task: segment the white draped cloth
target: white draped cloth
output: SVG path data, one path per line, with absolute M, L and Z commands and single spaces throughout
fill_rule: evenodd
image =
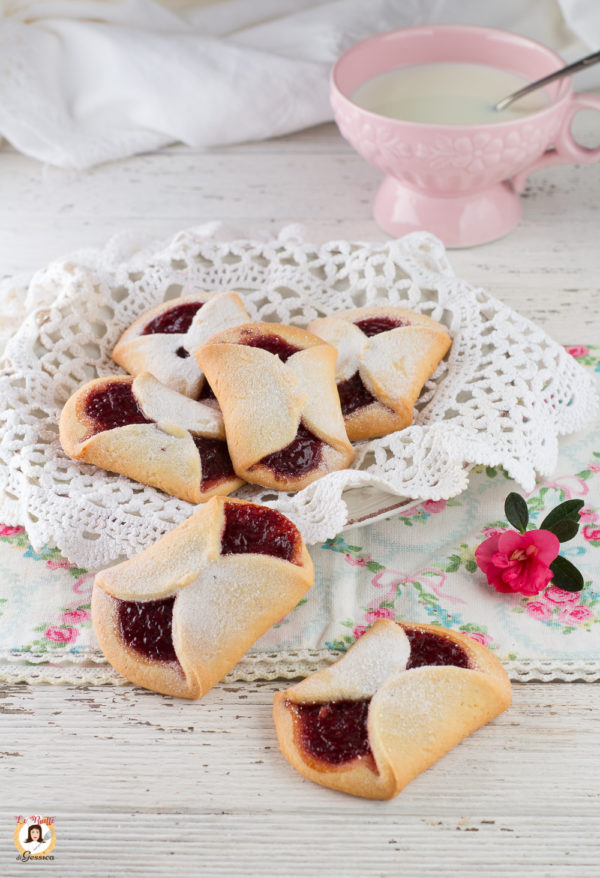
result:
M 593 0 L 513 0 L 482 3 L 478 0 L 214 0 L 169 0 L 0 0 L 0 135 L 25 154 L 56 166 L 80 169 L 180 141 L 195 147 L 209 147 L 282 135 L 331 119 L 327 81 L 333 61 L 350 45 L 377 32 L 415 24 L 454 23 L 497 26 L 533 37 L 557 49 L 567 61 L 600 46 L 600 4 Z

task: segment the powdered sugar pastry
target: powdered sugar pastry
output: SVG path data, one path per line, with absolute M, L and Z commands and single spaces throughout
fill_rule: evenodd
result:
M 295 230 L 284 230 L 276 241 L 229 240 L 214 224 L 178 233 L 172 240 L 133 251 L 128 237 L 116 238 L 105 249 L 83 251 L 36 274 L 25 292 L 31 312 L 6 349 L 0 376 L 0 391 L 4 404 L 0 417 L 0 510 L 5 523 L 26 525 L 33 547 L 54 544 L 73 561 L 92 569 L 140 551 L 191 514 L 193 506 L 120 476 L 66 458 L 59 446 L 57 425 L 61 408 L 76 388 L 92 378 L 119 373 L 110 353 L 122 333 L 137 317 L 166 299 L 198 291 L 238 291 L 252 319 L 306 326 L 311 320 L 343 310 L 373 304 L 391 304 L 417 311 L 443 324 L 454 340 L 450 352 L 429 381 L 417 402 L 413 426 L 388 436 L 357 444 L 353 468 L 329 474 L 293 496 L 247 485 L 237 491 L 238 496 L 275 507 L 292 519 L 310 544 L 333 536 L 343 528 L 349 516 L 343 493 L 352 488 L 374 487 L 392 502 L 401 498 L 438 499 L 453 497 L 466 488 L 470 464 L 502 465 L 527 490 L 533 489 L 535 473 L 550 474 L 556 463 L 558 435 L 582 428 L 595 413 L 596 400 L 591 377 L 538 327 L 481 290 L 454 276 L 440 241 L 425 232 L 382 244 L 331 242 L 319 247 L 303 242 Z

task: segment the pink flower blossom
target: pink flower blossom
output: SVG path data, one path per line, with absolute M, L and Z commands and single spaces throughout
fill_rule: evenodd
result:
M 424 501 L 422 505 L 424 510 L 429 513 L 439 513 L 443 511 L 446 507 L 447 501 L 442 499 L 437 501 L 429 500 Z
M 478 546 L 475 553 L 477 564 L 487 577 L 488 581 L 497 591 L 507 593 L 519 592 L 526 595 L 534 595 L 543 590 L 552 579 L 552 572 L 548 567 L 558 554 L 560 546 L 558 538 L 547 530 L 532 530 L 521 534 L 513 530 L 508 530 L 497 536 L 490 537 Z
M 352 566 L 365 567 L 368 559 L 364 557 L 359 557 L 357 558 L 347 553 L 345 555 L 345 561 Z
M 579 513 L 579 519 L 580 523 L 591 523 L 597 521 L 599 515 L 593 510 L 583 508 Z
M 593 618 L 594 614 L 592 610 L 588 607 L 583 605 L 578 605 L 569 610 L 568 619 L 578 624 L 585 622 Z
M 77 637 L 79 633 L 76 629 L 70 627 L 66 628 L 63 628 L 55 626 L 50 626 L 45 633 L 45 637 L 50 640 L 57 642 L 64 642 L 66 643 L 74 641 Z
M 589 541 L 600 541 L 600 528 L 587 525 L 581 530 L 585 539 Z
M 357 626 L 353 629 L 353 634 L 356 639 L 360 638 L 368 629 L 368 626 L 364 626 L 361 625 Z
M 469 632 L 468 635 L 470 638 L 486 646 L 491 642 L 493 638 L 489 635 L 478 632 Z
M 550 618 L 552 614 L 552 609 L 541 601 L 529 601 L 525 608 L 526 613 L 534 618 L 542 620 Z
M 374 623 L 378 618 L 395 620 L 395 615 L 392 609 L 388 608 L 383 608 L 381 607 L 376 609 L 369 611 L 365 614 L 365 620 L 370 624 Z
M 20 526 L 15 526 L 17 527 L 1 524 L 0 525 L 0 536 L 13 536 L 24 532 L 24 528 Z
M 571 346 L 566 348 L 567 353 L 576 358 L 580 358 L 589 354 L 589 348 L 580 344 L 575 346 Z
M 588 469 L 592 472 L 596 473 L 600 472 L 600 464 L 597 464 L 593 463 L 588 466 Z
M 70 569 L 71 563 L 67 559 L 61 558 L 63 559 L 51 559 L 46 562 L 47 567 L 52 570 L 61 569 Z
M 495 527 L 488 528 L 482 528 L 482 532 L 487 538 L 495 536 L 499 536 L 506 532 L 506 529 L 502 529 Z
M 78 624 L 89 619 L 91 614 L 86 610 L 77 608 L 65 612 L 62 616 L 62 621 L 69 625 L 74 624 Z
M 554 585 L 550 585 L 544 592 L 543 598 L 553 604 L 558 605 L 566 605 L 579 602 L 579 594 L 561 589 Z

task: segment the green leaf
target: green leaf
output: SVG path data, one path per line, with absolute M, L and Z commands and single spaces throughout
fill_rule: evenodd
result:
M 552 525 L 559 521 L 566 519 L 579 523 L 579 513 L 584 505 L 584 500 L 576 499 L 564 502 L 560 504 L 551 511 L 541 523 L 540 529 L 552 530 Z
M 487 466 L 485 470 L 486 474 L 489 478 L 494 478 L 497 476 L 497 472 L 495 468 L 488 466 Z
M 382 565 L 375 561 L 371 561 L 366 563 L 366 568 L 371 572 L 377 573 L 378 572 L 385 569 L 384 565 Z
M 460 568 L 461 560 L 459 556 L 454 554 L 450 556 L 448 563 L 446 567 L 446 572 L 450 573 L 455 572 Z
M 561 519 L 545 529 L 555 534 L 558 539 L 561 543 L 571 540 L 578 533 L 579 527 L 578 522 L 568 518 L 566 519 Z
M 520 533 L 525 533 L 529 518 L 529 514 L 526 502 L 520 495 L 515 492 L 511 492 L 507 496 L 504 507 L 505 514 L 507 519 Z
M 472 573 L 476 571 L 477 570 L 477 566 L 476 561 L 472 559 L 468 559 L 465 563 L 465 567 L 467 571 L 467 572 Z
M 583 577 L 579 570 L 567 559 L 559 555 L 549 566 L 553 574 L 553 582 L 557 587 L 569 592 L 577 592 L 582 590 L 584 585 Z

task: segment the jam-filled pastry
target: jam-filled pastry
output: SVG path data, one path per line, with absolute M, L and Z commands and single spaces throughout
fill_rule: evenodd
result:
M 196 357 L 222 409 L 231 457 L 236 473 L 247 481 L 271 488 L 292 491 L 299 490 L 329 472 L 347 467 L 353 459 L 354 453 L 346 434 L 334 377 L 336 349 L 301 328 L 269 323 L 251 323 L 215 335 L 196 352 Z
M 467 636 L 434 626 L 378 620 L 338 662 L 274 696 L 274 718 L 282 753 L 299 772 L 311 780 L 331 788 L 367 798 L 388 799 L 400 792 L 404 786 L 467 736 L 507 708 L 511 700 L 511 685 L 501 663 L 483 646 Z
M 443 326 L 427 317 L 398 307 L 368 306 L 317 319 L 309 324 L 307 329 L 337 348 L 336 380 L 348 436 L 351 441 L 379 437 L 404 428 L 412 423 L 414 405 L 426 380 L 431 376 L 451 345 L 451 339 Z
M 230 327 L 245 323 L 250 319 L 240 298 L 234 291 L 220 294 L 199 293 L 164 302 L 141 316 L 123 333 L 112 353 L 114 361 L 132 375 L 149 372 L 167 386 L 194 399 L 211 398 L 210 388 L 205 385 L 204 378 L 194 356 L 194 351 L 211 336 Z
M 103 654 L 118 672 L 134 683 L 159 692 L 189 698 L 200 698 L 234 667 L 251 645 L 296 605 L 313 584 L 313 564 L 296 526 L 277 510 L 231 498 L 214 497 L 187 520 L 136 557 L 97 573 L 92 594 L 92 621 Z
M 216 494 L 226 495 L 244 483 L 234 472 L 228 452 L 221 413 L 214 407 L 188 398 L 163 385 L 147 372 L 134 378 L 127 376 L 112 376 L 96 379 L 79 388 L 67 402 L 61 414 L 59 430 L 62 447 L 69 456 L 127 476 L 139 482 L 156 487 L 191 503 L 201 503 Z

